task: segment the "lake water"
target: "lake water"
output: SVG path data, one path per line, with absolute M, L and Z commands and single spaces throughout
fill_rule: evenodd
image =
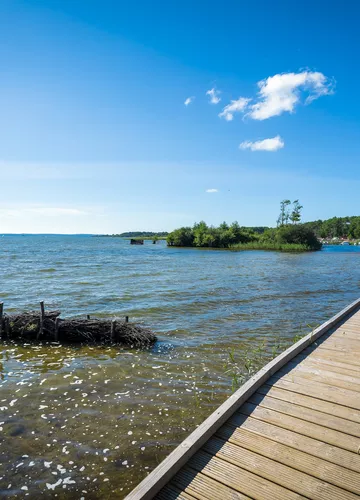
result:
M 108 317 L 130 316 L 130 321 L 143 323 L 157 333 L 159 341 L 151 351 L 128 350 L 117 347 L 77 347 L 1 344 L 0 368 L 0 497 L 5 498 L 115 498 L 122 498 L 244 380 L 277 353 L 292 343 L 295 336 L 302 335 L 328 318 L 359 296 L 360 280 L 360 247 L 325 247 L 320 253 L 296 254 L 256 251 L 231 252 L 227 251 L 167 248 L 164 242 L 134 246 L 121 239 L 72 236 L 5 236 L 0 239 L 0 297 L 6 312 L 36 309 L 40 300 L 45 300 L 47 309 L 60 309 L 63 316 L 83 316 L 87 314 Z

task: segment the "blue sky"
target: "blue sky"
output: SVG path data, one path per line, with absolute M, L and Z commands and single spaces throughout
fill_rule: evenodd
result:
M 304 220 L 359 214 L 360 102 L 358 96 L 358 63 L 360 4 L 353 2 L 304 1 L 300 4 L 288 1 L 258 2 L 222 1 L 155 1 L 119 2 L 104 0 L 2 0 L 0 4 L 0 232 L 112 233 L 130 230 L 168 230 L 204 219 L 210 224 L 238 220 L 241 225 L 275 225 L 280 199 L 301 199 Z M 229 105 L 238 109 L 229 121 Z

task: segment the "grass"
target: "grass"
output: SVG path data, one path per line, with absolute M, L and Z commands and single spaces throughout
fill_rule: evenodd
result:
M 273 242 L 263 242 L 253 241 L 255 242 L 243 243 L 236 244 L 229 246 L 230 250 L 267 250 L 272 251 L 295 252 L 304 252 L 313 251 L 307 245 L 299 244 L 281 244 Z
M 233 347 L 228 353 L 228 358 L 224 364 L 224 368 L 225 372 L 229 377 L 231 381 L 231 387 L 233 392 L 235 391 L 268 362 L 273 359 L 306 335 L 309 331 L 301 332 L 291 339 L 287 338 L 282 338 L 278 334 L 271 341 L 269 346 L 267 340 L 257 341 L 253 341 L 249 347 L 236 351 Z M 310 325 L 307 325 L 311 332 L 314 328 Z

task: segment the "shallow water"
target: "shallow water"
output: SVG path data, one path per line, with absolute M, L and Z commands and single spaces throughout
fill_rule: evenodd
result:
M 129 315 L 131 321 L 141 322 L 158 333 L 159 341 L 151 351 L 138 351 L 109 347 L 75 347 L 2 344 L 0 364 L 0 495 L 5 498 L 37 497 L 52 498 L 121 498 L 198 424 L 230 394 L 231 390 L 299 335 L 304 334 L 358 297 L 360 279 L 360 247 L 327 247 L 323 251 L 309 254 L 288 254 L 259 251 L 230 252 L 167 248 L 164 242 L 131 247 L 128 241 L 106 238 L 51 236 L 6 236 L 0 239 L 0 297 L 7 312 L 38 308 L 38 301 L 44 298 L 47 308 L 60 308 L 64 316 L 82 316 L 88 314 L 112 317 Z

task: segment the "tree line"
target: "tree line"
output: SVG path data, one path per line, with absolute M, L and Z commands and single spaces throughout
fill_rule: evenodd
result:
M 280 204 L 280 212 L 277 222 L 277 227 L 272 229 L 264 227 L 253 228 L 240 226 L 238 222 L 234 222 L 228 225 L 225 221 L 217 227 L 213 226 L 209 226 L 203 221 L 196 223 L 191 227 L 182 227 L 175 230 L 168 235 L 167 242 L 169 246 L 188 247 L 227 248 L 256 248 L 285 250 L 317 250 L 321 249 L 321 244 L 311 227 L 301 224 L 301 209 L 303 208 L 297 199 L 292 203 L 288 200 L 283 200 Z
M 319 220 L 303 224 L 308 227 L 319 237 L 326 239 L 338 238 L 355 239 L 360 239 L 360 216 L 351 216 L 347 217 L 335 217 L 325 220 Z

